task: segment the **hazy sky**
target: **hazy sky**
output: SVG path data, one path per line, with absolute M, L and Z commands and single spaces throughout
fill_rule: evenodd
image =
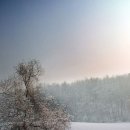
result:
M 24 60 L 34 59 L 35 58 L 39 60 L 43 66 L 46 72 L 43 78 L 45 82 L 52 82 L 71 81 L 79 79 L 83 79 L 87 77 L 96 76 L 100 76 L 122 74 L 130 72 L 130 0 L 0 0 L 0 79 L 4 78 L 8 75 L 13 72 L 13 68 L 19 61 Z

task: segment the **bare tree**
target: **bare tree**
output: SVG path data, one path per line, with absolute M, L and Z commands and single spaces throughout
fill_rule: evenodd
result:
M 64 130 L 68 128 L 69 128 L 69 116 L 67 112 L 59 106 L 55 104 L 52 110 L 51 103 L 54 103 L 52 99 L 46 97 L 41 96 L 41 94 L 38 87 L 38 80 L 42 73 L 42 68 L 38 61 L 34 60 L 32 60 L 28 62 L 23 62 L 19 63 L 16 67 L 16 73 L 14 77 L 4 81 L 1 81 L 0 85 L 1 91 L 1 93 L 5 96 L 3 96 L 4 101 L 6 96 L 7 100 L 6 102 L 3 102 L 3 105 L 1 105 L 0 113 L 2 113 L 4 122 L 11 122 L 11 129 L 14 130 L 18 129 L 19 130 L 30 130 L 36 128 L 34 129 L 41 130 Z

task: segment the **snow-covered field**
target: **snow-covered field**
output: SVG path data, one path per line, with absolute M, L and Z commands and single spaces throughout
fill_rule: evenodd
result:
M 75 122 L 77 123 L 73 122 L 71 125 L 71 130 L 130 130 L 130 123 L 79 123 Z

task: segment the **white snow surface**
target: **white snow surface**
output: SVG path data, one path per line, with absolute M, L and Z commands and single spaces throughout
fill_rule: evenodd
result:
M 130 123 L 84 123 L 76 122 L 72 122 L 71 125 L 71 130 L 130 130 Z

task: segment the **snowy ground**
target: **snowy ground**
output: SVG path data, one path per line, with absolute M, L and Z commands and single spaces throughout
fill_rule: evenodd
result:
M 130 123 L 76 123 L 78 122 L 74 123 L 74 121 L 71 125 L 71 130 L 130 130 Z

